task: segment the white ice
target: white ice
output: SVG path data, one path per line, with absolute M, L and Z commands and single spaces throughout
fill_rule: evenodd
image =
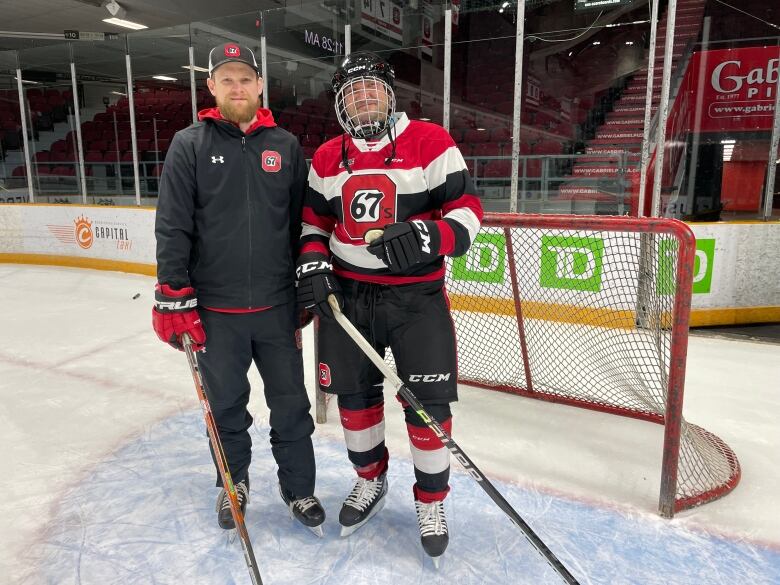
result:
M 213 475 L 202 421 L 184 356 L 157 341 L 150 326 L 151 277 L 64 268 L 0 265 L 0 519 L 0 584 L 250 583 L 238 542 L 230 544 L 215 524 Z M 455 439 L 582 583 L 780 583 L 780 467 L 777 455 L 780 442 L 780 345 L 692 336 L 690 340 L 685 417 L 721 437 L 739 455 L 743 480 L 732 494 L 667 521 L 657 517 L 662 428 L 658 425 L 462 386 L 454 420 Z M 494 583 L 558 583 L 557 578 L 521 534 L 457 465 L 453 465 L 453 491 L 447 502 L 452 543 L 437 573 L 420 550 L 411 496 L 412 474 L 404 423 L 393 399 L 387 399 L 387 441 L 391 454 L 390 493 L 386 509 L 348 539 L 338 538 L 337 511 L 352 482 L 337 416 L 317 428 L 318 490 L 329 515 L 322 541 L 291 523 L 275 491 L 275 474 L 267 443 L 268 421 L 259 377 L 253 370 L 251 410 L 255 416 L 252 502 L 246 519 L 265 584 Z M 314 369 L 310 328 L 304 334 L 307 385 L 311 391 Z

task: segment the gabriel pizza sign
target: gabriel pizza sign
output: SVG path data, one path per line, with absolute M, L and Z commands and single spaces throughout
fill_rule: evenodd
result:
M 748 47 L 744 48 L 696 52 L 692 55 L 681 90 L 688 92 L 689 103 L 694 105 L 689 113 L 688 126 L 692 132 L 710 132 L 758 130 L 768 130 L 772 127 L 775 98 L 780 62 L 780 47 Z

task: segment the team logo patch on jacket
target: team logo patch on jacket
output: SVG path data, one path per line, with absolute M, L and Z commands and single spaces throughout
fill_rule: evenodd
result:
M 261 162 L 263 170 L 267 172 L 278 172 L 281 168 L 281 156 L 278 152 L 270 150 L 264 150 L 261 155 Z

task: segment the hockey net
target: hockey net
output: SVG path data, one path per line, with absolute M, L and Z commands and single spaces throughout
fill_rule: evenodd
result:
M 734 452 L 718 437 L 683 418 L 682 412 L 695 240 L 687 225 L 674 220 L 550 215 L 486 214 L 482 229 L 465 256 L 448 260 L 447 285 L 459 347 L 458 377 L 462 383 L 649 421 L 665 426 L 659 511 L 665 517 L 725 495 L 739 483 L 740 467 Z M 318 419 L 323 420 L 322 405 L 318 403 Z

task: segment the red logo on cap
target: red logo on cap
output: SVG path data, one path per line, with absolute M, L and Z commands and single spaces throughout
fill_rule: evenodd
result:
M 281 168 L 281 157 L 279 153 L 275 151 L 270 150 L 266 150 L 262 152 L 261 157 L 262 168 L 267 172 L 278 172 Z
M 238 45 L 234 44 L 230 44 L 225 46 L 225 57 L 239 57 L 241 53 Z

